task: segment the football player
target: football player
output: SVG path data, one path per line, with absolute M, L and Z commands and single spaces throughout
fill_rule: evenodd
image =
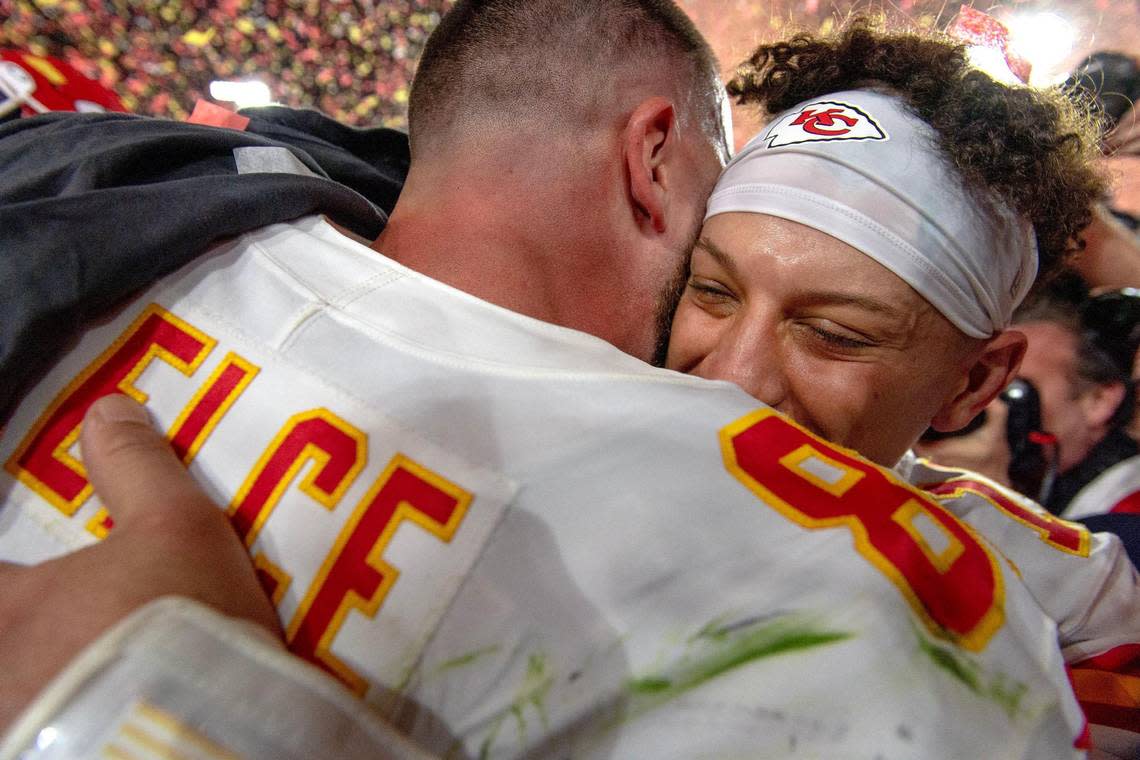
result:
M 1140 720 L 1140 705 L 1122 685 L 1140 664 L 1140 581 L 1118 538 L 1060 520 L 1013 492 L 966 471 L 941 469 L 916 460 L 908 451 L 928 426 L 953 431 L 968 422 L 1008 384 L 1025 352 L 1025 336 L 1010 327 L 1011 315 L 1038 275 L 1057 268 L 1105 184 L 1094 168 L 1096 137 L 1061 94 L 1002 85 L 970 65 L 963 45 L 922 34 L 886 32 L 860 19 L 833 36 L 803 36 L 759 48 L 729 87 L 743 103 L 758 103 L 772 116 L 769 124 L 731 161 L 710 198 L 705 223 L 692 257 L 689 281 L 673 324 L 667 365 L 706 377 L 731 380 L 816 433 L 858 451 L 940 497 L 944 505 L 994 543 L 1017 567 L 1039 602 L 1059 626 L 1060 640 L 1089 714 L 1105 726 L 1101 743 L 1121 747 L 1127 757 L 1140 749 L 1140 735 L 1123 735 Z
M 442 755 L 691 756 L 701 754 L 966 757 L 987 755 L 1077 757 L 1084 722 L 1064 675 L 1053 627 L 1004 560 L 930 496 L 788 421 L 733 387 L 648 367 L 671 306 L 725 148 L 715 63 L 683 14 L 671 4 L 628 0 L 458 2 L 430 40 L 411 95 L 411 172 L 387 228 L 368 246 L 313 217 L 244 234 L 155 285 L 81 339 L 15 411 L 2 443 L 7 480 L 2 542 L 6 558 L 32 562 L 78 550 L 48 566 L 56 594 L 64 577 L 92 586 L 60 572 L 110 528 L 75 448 L 80 419 L 98 397 L 118 391 L 146 402 L 192 469 L 226 508 L 278 613 L 288 647 L 364 698 L 420 748 Z M 287 669 L 258 638 L 193 606 L 127 620 L 74 663 L 17 724 L 7 746 L 30 754 L 69 743 L 110 754 L 133 742 L 178 740 L 270 757 L 289 739 L 287 695 L 271 671 Z M 34 667 L 37 643 L 7 654 L 6 668 Z M 9 575 L 5 593 L 16 597 L 38 568 Z M 333 720 L 319 736 L 338 737 Z

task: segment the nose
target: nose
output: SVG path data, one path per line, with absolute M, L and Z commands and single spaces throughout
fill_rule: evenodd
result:
M 717 379 L 733 382 L 758 400 L 779 410 L 788 401 L 789 387 L 781 356 L 778 328 L 775 320 L 753 315 L 737 321 L 732 330 L 721 335 L 719 341 L 694 369 L 694 373 L 707 379 Z

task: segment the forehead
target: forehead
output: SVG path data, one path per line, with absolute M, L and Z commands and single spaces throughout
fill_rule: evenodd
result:
M 716 215 L 706 220 L 701 236 L 722 251 L 739 274 L 751 277 L 757 286 L 790 286 L 802 290 L 821 290 L 858 293 L 885 299 L 914 312 L 934 311 L 929 303 L 895 273 L 849 244 L 807 225 L 766 214 L 734 212 Z
M 1077 356 L 1077 336 L 1064 326 L 1051 322 L 1026 322 L 1015 325 L 1014 329 L 1023 332 L 1029 341 L 1020 372 L 1034 381 L 1051 377 L 1058 377 L 1057 372 L 1068 372 L 1075 367 Z
M 776 306 L 787 315 L 822 315 L 849 322 L 848 327 L 876 327 L 877 332 L 900 347 L 939 344 L 942 359 L 966 346 L 968 338 L 910 285 L 886 267 L 845 242 L 806 225 L 765 214 L 735 212 L 717 215 L 707 219 L 697 248 L 723 268 L 746 302 Z M 699 274 L 699 264 L 694 263 L 694 272 Z

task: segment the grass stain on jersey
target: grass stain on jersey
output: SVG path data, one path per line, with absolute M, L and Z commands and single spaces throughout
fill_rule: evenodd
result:
M 943 647 L 919 634 L 918 638 L 920 650 L 938 667 L 945 671 L 977 695 L 995 702 L 1012 719 L 1017 717 L 1022 699 L 1027 691 L 1027 685 L 1014 680 L 1000 672 L 987 675 L 981 666 L 962 652 Z
M 690 639 L 690 650 L 668 671 L 644 676 L 631 681 L 628 688 L 635 696 L 643 698 L 647 703 L 633 708 L 636 713 L 679 695 L 736 668 L 765 658 L 826 645 L 850 638 L 853 634 L 825 629 L 793 613 L 777 618 L 751 619 L 728 624 L 719 619 L 705 626 Z
M 697 642 L 703 639 L 717 641 L 723 641 L 736 631 L 748 628 L 754 628 L 764 623 L 779 621 L 791 613 L 783 612 L 763 614 L 734 621 L 730 615 L 719 616 L 703 626 L 699 631 L 689 638 L 689 643 Z
M 528 658 L 526 671 L 521 684 L 508 708 L 494 719 L 488 734 L 481 743 L 479 753 L 481 760 L 488 757 L 502 727 L 502 724 L 508 715 L 515 718 L 520 746 L 526 746 L 528 708 L 532 707 L 537 713 L 543 729 L 548 731 L 549 723 L 545 702 L 546 697 L 555 682 L 545 656 L 538 654 L 531 654 Z
M 473 663 L 487 655 L 497 653 L 501 648 L 496 645 L 491 645 L 454 657 L 443 662 L 436 666 L 432 671 L 433 675 L 438 675 L 446 672 L 465 667 Z
M 518 722 L 521 743 L 525 744 L 526 725 L 524 711 L 529 705 L 534 708 L 544 729 L 549 727 L 548 716 L 545 705 L 546 696 L 555 682 L 545 657 L 540 655 L 531 655 L 528 659 L 527 671 L 523 683 L 513 704 L 511 710 Z

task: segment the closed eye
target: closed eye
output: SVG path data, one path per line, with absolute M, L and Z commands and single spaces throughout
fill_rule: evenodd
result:
M 826 330 L 816 326 L 810 326 L 813 333 L 820 339 L 835 347 L 849 349 L 854 349 L 871 348 L 876 344 L 870 342 L 856 339 Z
M 718 303 L 731 300 L 735 300 L 736 296 L 732 291 L 718 283 L 694 278 L 690 278 L 686 286 L 697 293 L 699 300 L 705 300 Z

